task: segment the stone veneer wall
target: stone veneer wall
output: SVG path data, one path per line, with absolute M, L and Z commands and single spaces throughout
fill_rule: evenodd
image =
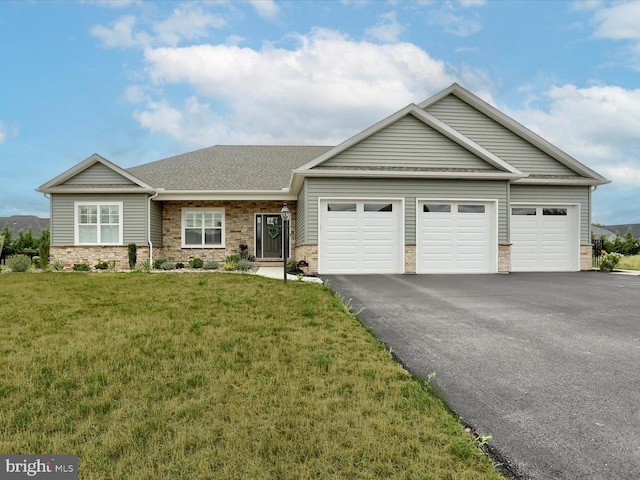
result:
M 50 262 L 60 261 L 64 264 L 65 268 L 72 268 L 74 264 L 86 264 L 92 268 L 99 262 L 116 262 L 116 269 L 129 269 L 128 256 L 128 246 L 50 246 Z M 146 246 L 137 246 L 137 261 L 140 262 L 149 259 L 149 248 Z
M 507 273 L 511 272 L 511 244 L 504 243 L 500 243 L 498 247 L 498 273 Z
M 299 245 L 294 248 L 293 253 L 295 261 L 305 260 L 309 265 L 309 267 L 305 268 L 305 273 L 318 273 L 318 244 L 302 244 L 304 245 Z
M 213 260 L 223 262 L 227 256 L 239 253 L 239 244 L 247 244 L 249 248 L 249 255 L 255 255 L 254 246 L 254 236 L 255 214 L 278 214 L 283 206 L 283 201 L 168 201 L 163 204 L 163 247 L 154 247 L 154 259 L 162 258 L 168 260 L 186 262 L 195 257 L 207 261 Z M 183 208 L 225 208 L 225 248 L 182 248 L 182 212 Z M 295 222 L 296 202 L 286 202 L 292 214 L 292 220 L 291 229 L 292 233 L 291 244 L 295 245 Z
M 416 244 L 406 244 L 405 247 L 405 273 L 411 274 L 416 272 Z
M 592 260 L 593 252 L 593 244 L 582 244 L 580 252 L 580 270 L 583 271 L 587 270 L 591 270 L 593 266 L 593 258 Z

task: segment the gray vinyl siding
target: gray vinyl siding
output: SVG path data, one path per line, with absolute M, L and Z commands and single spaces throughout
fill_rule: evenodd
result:
M 162 214 L 163 202 L 150 201 L 150 212 L 151 240 L 154 247 L 158 247 L 163 246 L 162 223 Z
M 306 241 L 310 243 L 318 243 L 318 198 L 338 198 L 342 197 L 371 198 L 404 198 L 405 208 L 405 244 L 414 244 L 416 240 L 416 198 L 453 199 L 482 199 L 498 201 L 498 242 L 507 242 L 507 181 L 466 181 L 444 180 L 406 179 L 352 179 L 308 178 L 306 198 L 307 203 L 306 230 Z
M 525 173 L 540 175 L 579 175 L 573 171 L 520 137 L 474 108 L 453 95 L 449 95 L 426 109 L 431 114 L 435 116 L 497 155 Z
M 306 227 L 307 211 L 306 213 L 307 205 L 306 201 L 307 189 L 307 179 L 305 179 L 304 183 L 298 195 L 296 207 L 295 241 L 297 246 L 298 245 L 306 243 L 306 233 L 308 230 Z
M 124 244 L 135 243 L 139 245 L 147 245 L 147 195 L 141 194 L 51 194 L 51 243 L 55 246 L 74 246 L 74 202 L 98 203 L 103 202 L 123 202 L 123 238 Z
M 135 185 L 134 183 L 101 163 L 97 163 L 64 182 L 64 185 Z
M 466 168 L 490 170 L 495 170 L 493 167 L 453 141 L 423 123 L 411 115 L 407 115 L 375 134 L 367 138 L 336 156 L 323 163 L 321 167 L 378 167 L 431 168 Z
M 586 244 L 590 243 L 590 235 L 589 186 L 543 186 L 523 185 L 511 184 L 511 203 L 548 204 L 556 204 L 561 205 L 576 204 L 580 204 L 580 239 L 581 243 Z

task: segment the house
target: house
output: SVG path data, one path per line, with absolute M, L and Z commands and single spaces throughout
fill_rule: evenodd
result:
M 365 273 L 502 273 L 522 271 L 575 271 L 591 268 L 590 222 L 592 189 L 609 181 L 456 83 L 422 103 L 409 105 L 337 146 L 216 146 L 125 169 L 95 154 L 37 189 L 51 198 L 51 257 L 67 264 L 115 260 L 127 264 L 127 244 L 136 243 L 139 258 L 222 260 L 244 243 L 258 260 L 283 258 L 283 239 L 279 212 L 285 202 L 292 213 L 288 257 L 308 262 L 310 271 L 322 274 Z

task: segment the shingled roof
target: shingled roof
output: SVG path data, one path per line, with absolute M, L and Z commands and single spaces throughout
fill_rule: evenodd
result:
M 289 186 L 292 171 L 333 148 L 329 146 L 247 146 L 219 145 L 167 158 L 127 169 L 129 173 L 155 188 L 180 191 L 191 190 L 233 190 L 238 191 L 281 190 Z

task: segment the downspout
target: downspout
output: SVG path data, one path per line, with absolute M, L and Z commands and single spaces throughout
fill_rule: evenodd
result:
M 154 195 L 150 196 L 148 199 L 148 221 L 147 230 L 148 234 L 149 254 L 149 259 L 150 267 L 153 268 L 153 245 L 151 237 L 151 201 L 159 195 L 160 191 L 155 191 Z

